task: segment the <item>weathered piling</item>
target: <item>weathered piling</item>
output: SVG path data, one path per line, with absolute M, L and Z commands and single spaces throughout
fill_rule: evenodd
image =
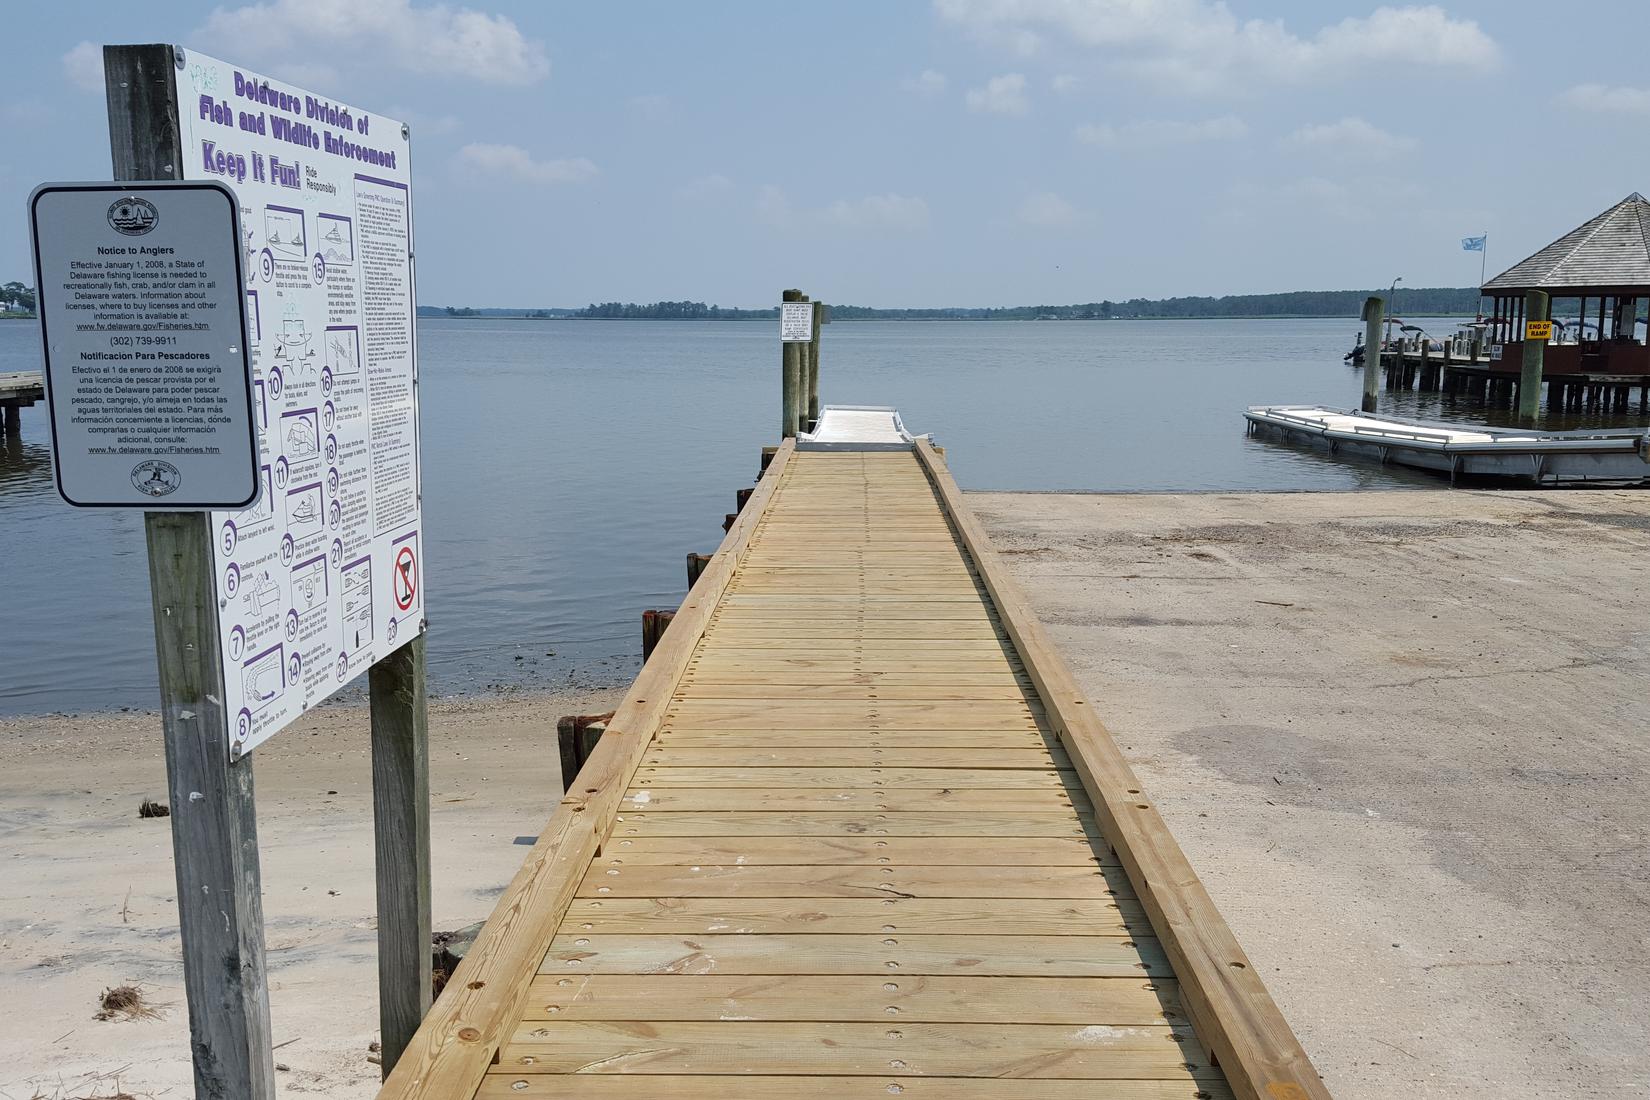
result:
M 558 719 L 557 728 L 561 776 L 564 793 L 569 789 L 573 781 L 605 732 L 607 723 L 613 716 L 613 711 L 603 715 L 567 716 Z
M 642 613 L 642 652 L 644 664 L 651 656 L 665 632 L 674 618 L 675 612 L 670 610 L 647 610 Z
M 1522 419 L 1533 420 L 1538 414 L 1543 371 L 1545 348 L 1551 330 L 1549 294 L 1539 290 L 1530 290 L 1525 293 L 1525 310 L 1526 320 L 1523 344 L 1522 366 L 1518 388 L 1518 412 Z
M 686 555 L 686 565 L 689 589 L 691 589 L 712 559 L 713 555 L 695 553 L 691 552 Z
M 1363 308 L 1363 318 L 1365 322 L 1365 347 L 1362 408 L 1363 412 L 1376 412 L 1382 362 L 1381 345 L 1381 328 L 1384 318 L 1384 301 L 1380 297 L 1372 296 L 1367 298 Z
M 781 439 L 793 438 L 797 433 L 800 411 L 803 353 L 801 343 L 785 342 L 782 346 L 782 406 Z M 782 302 L 801 302 L 804 296 L 800 290 L 788 289 L 782 292 Z
M 808 430 L 812 431 L 817 424 L 820 414 L 820 361 L 821 333 L 825 307 L 823 302 L 813 302 L 812 323 L 812 335 L 809 347 L 809 369 L 806 402 L 806 414 Z

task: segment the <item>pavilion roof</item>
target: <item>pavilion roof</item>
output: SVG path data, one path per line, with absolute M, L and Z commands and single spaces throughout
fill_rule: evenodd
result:
M 1636 192 L 1487 282 L 1482 289 L 1486 292 L 1536 289 L 1549 290 L 1620 289 L 1638 287 L 1650 288 L 1650 201 Z

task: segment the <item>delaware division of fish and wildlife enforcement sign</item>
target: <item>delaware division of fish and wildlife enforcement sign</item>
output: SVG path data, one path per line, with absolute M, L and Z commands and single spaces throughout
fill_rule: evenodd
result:
M 74 505 L 175 511 L 250 507 L 260 497 L 251 369 L 247 341 L 238 206 L 233 192 L 218 183 L 151 184 L 75 183 L 42 185 L 29 198 L 57 487 L 64 499 Z

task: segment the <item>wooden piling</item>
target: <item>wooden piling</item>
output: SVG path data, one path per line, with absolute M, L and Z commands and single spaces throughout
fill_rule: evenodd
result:
M 650 658 L 676 613 L 669 610 L 647 610 L 642 613 L 642 654 L 644 663 Z
M 425 669 L 425 637 L 421 634 L 370 666 L 369 674 L 380 1007 L 381 1073 L 387 1078 L 431 1005 L 431 856 L 428 729 Z
M 3 428 L 0 428 L 0 435 L 14 440 L 20 438 L 20 405 L 12 403 L 4 406 L 3 423 Z M 817 320 L 816 322 L 816 340 L 817 338 Z
M 690 552 L 686 556 L 686 564 L 689 590 L 691 589 L 712 559 L 713 555 L 702 554 Z
M 785 341 L 782 345 L 782 405 L 781 438 L 793 438 L 797 433 L 800 411 L 800 389 L 802 382 L 803 344 Z M 788 289 L 782 292 L 782 302 L 797 302 L 803 300 L 802 291 L 794 289 Z
M 813 346 L 811 342 L 798 344 L 799 354 L 799 373 L 797 397 L 796 430 L 800 433 L 811 429 L 808 417 L 808 395 L 811 382 Z M 799 301 L 811 305 L 811 297 L 804 293 Z
M 742 511 L 754 492 L 754 487 L 747 487 L 736 490 L 736 513 Z
M 1382 363 L 1381 344 L 1381 328 L 1384 317 L 1384 301 L 1380 297 L 1372 296 L 1367 298 L 1363 308 L 1363 318 L 1365 322 L 1365 347 L 1362 412 L 1376 412 Z
M 812 335 L 809 347 L 809 370 L 806 400 L 806 414 L 809 432 L 815 429 L 820 414 L 820 359 L 821 335 L 825 306 L 823 302 L 813 302 Z
M 572 783 L 597 746 L 607 727 L 607 723 L 613 716 L 613 711 L 603 715 L 591 716 L 565 716 L 558 719 L 557 730 L 561 777 L 564 793 L 570 788 Z
M 1533 420 L 1538 416 L 1546 339 L 1529 340 L 1527 328 L 1529 323 L 1550 322 L 1550 298 L 1546 292 L 1531 289 L 1525 293 L 1526 333 L 1522 344 L 1523 352 L 1518 397 L 1518 411 L 1520 419 Z

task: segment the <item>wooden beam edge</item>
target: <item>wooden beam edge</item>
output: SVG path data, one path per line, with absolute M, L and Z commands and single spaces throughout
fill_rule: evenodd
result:
M 753 496 L 699 578 L 653 656 L 635 680 L 600 741 L 496 905 L 485 926 L 378 1092 L 377 1100 L 445 1100 L 474 1096 L 524 1005 L 540 963 L 583 875 L 614 827 L 624 791 L 660 725 L 671 696 L 772 499 L 795 447 L 787 438 L 766 469 Z
M 1225 1073 L 1238 1100 L 1329 1100 L 1329 1093 L 1289 1025 L 1231 931 L 1110 734 L 1078 688 L 1075 679 L 970 510 L 942 458 L 926 440 L 917 441 L 917 455 L 974 562 L 1094 806 L 1098 824 L 1118 856 L 1175 971 L 1196 1033 Z

